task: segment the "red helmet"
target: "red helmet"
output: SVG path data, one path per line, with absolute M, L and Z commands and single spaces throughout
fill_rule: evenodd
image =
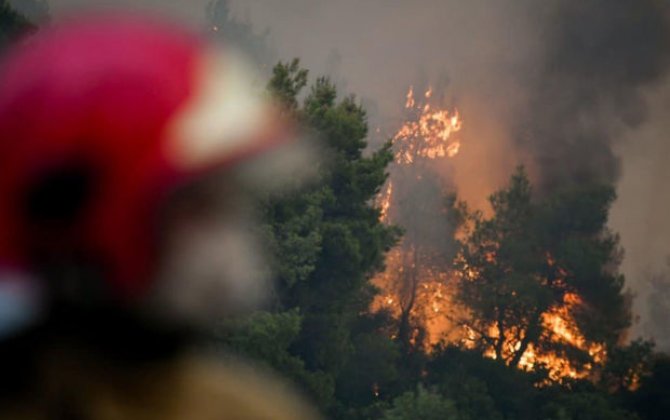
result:
M 157 235 L 156 217 L 169 192 L 193 179 L 271 149 L 294 137 L 267 102 L 253 95 L 247 70 L 233 53 L 218 51 L 198 36 L 177 25 L 143 17 L 119 15 L 74 20 L 43 31 L 9 53 L 0 70 L 0 270 L 30 272 L 38 266 L 69 259 L 93 261 L 103 270 L 105 283 L 123 300 L 144 296 L 156 271 Z

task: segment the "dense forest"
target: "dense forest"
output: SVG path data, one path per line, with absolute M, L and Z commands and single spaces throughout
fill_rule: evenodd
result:
M 373 310 L 373 301 L 380 291 L 371 280 L 385 268 L 387 254 L 413 232 L 401 223 L 385 223 L 377 199 L 387 181 L 394 154 L 392 142 L 370 151 L 367 112 L 356 97 L 340 91 L 327 77 L 312 78 L 296 59 L 274 65 L 266 90 L 279 100 L 285 112 L 322 139 L 326 163 L 319 166 L 318 178 L 297 191 L 260 199 L 264 239 L 275 256 L 276 287 L 270 304 L 247 317 L 219 320 L 208 344 L 221 351 L 221 358 L 234 353 L 278 372 L 301 388 L 329 419 L 663 419 L 670 410 L 670 356 L 656 352 L 652 342 L 627 340 L 626 333 L 632 322 L 630 303 L 619 268 L 622 252 L 617 235 L 607 228 L 609 209 L 616 196 L 613 184 L 567 184 L 548 193 L 536 191 L 523 166 L 514 171 L 506 186 L 490 196 L 491 215 L 476 211 L 453 195 L 443 195 L 445 229 L 430 234 L 441 235 L 455 248 L 447 267 L 458 280 L 453 304 L 463 309 L 456 323 L 467 333 L 466 339 L 429 342 L 420 318 L 400 317 L 388 310 Z M 231 19 L 223 2 L 214 2 L 209 10 L 211 27 L 219 34 L 233 33 L 263 60 L 269 56 L 260 36 L 253 35 L 245 24 Z M 36 28 L 2 1 L 0 5 L 0 49 Z M 580 337 L 567 340 L 551 327 L 551 318 L 567 316 Z
M 278 256 L 279 287 L 273 308 L 244 319 L 226 322 L 219 332 L 220 341 L 229 349 L 265 363 L 299 383 L 332 418 L 452 418 L 456 419 L 507 418 L 585 419 L 664 418 L 666 409 L 670 358 L 653 352 L 653 343 L 637 341 L 622 345 L 631 317 L 628 299 L 623 290 L 623 278 L 615 271 L 620 253 L 616 235 L 606 230 L 607 214 L 616 193 L 610 185 L 577 185 L 548 196 L 537 196 L 522 167 L 510 177 L 508 186 L 489 197 L 494 213 L 489 218 L 468 209 L 467 204 L 445 196 L 445 205 L 452 206 L 446 217 L 459 225 L 458 251 L 454 269 L 462 274 L 457 301 L 469 309 L 466 324 L 474 332 L 471 343 L 426 345 L 421 334 L 402 334 L 403 322 L 386 312 L 369 310 L 375 293 L 370 277 L 382 267 L 384 254 L 401 239 L 403 228 L 380 223 L 380 209 L 371 205 L 385 182 L 387 165 L 394 159 L 390 144 L 369 155 L 365 154 L 367 130 L 365 112 L 352 96 L 339 99 L 335 88 L 327 79 L 317 78 L 302 102 L 298 97 L 307 84 L 307 73 L 296 61 L 277 64 L 268 87 L 294 116 L 318 132 L 324 140 L 333 164 L 323 169 L 318 183 L 305 191 L 263 204 L 269 241 Z M 585 342 L 600 343 L 601 352 L 553 339 L 541 317 L 572 296 L 580 296 L 573 315 Z M 552 374 L 548 361 L 522 366 L 522 356 L 530 346 L 588 371 L 587 375 Z

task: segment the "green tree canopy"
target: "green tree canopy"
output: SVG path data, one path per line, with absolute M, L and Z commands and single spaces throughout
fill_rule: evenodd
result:
M 432 420 L 457 420 L 461 418 L 458 413 L 453 402 L 436 393 L 419 386 L 416 392 L 407 392 L 393 400 L 393 406 L 384 413 L 383 420 L 411 420 L 415 419 Z
M 482 351 L 494 354 L 496 359 L 515 367 L 531 344 L 536 351 L 550 351 L 582 365 L 595 364 L 594 355 L 574 343 L 561 340 L 544 323 L 544 316 L 562 307 L 568 310 L 567 314 L 585 340 L 613 347 L 630 321 L 630 312 L 623 292 L 623 277 L 616 271 L 619 261 L 618 238 L 606 229 L 608 210 L 615 197 L 612 187 L 599 185 L 585 185 L 557 192 L 548 197 L 535 200 L 530 182 L 523 168 L 519 168 L 511 178 L 509 186 L 493 194 L 489 199 L 494 213 L 490 218 L 483 218 L 480 212 L 467 215 L 472 230 L 463 241 L 457 265 L 462 275 L 457 298 L 471 313 L 464 323 L 475 335 L 475 343 Z
M 270 313 L 254 317 L 240 330 L 227 338 L 233 348 L 261 359 L 293 378 L 315 397 L 324 411 L 340 410 L 335 398 L 351 398 L 350 386 L 360 391 L 356 404 L 365 405 L 375 399 L 373 388 L 377 382 L 383 385 L 395 380 L 394 362 L 398 354 L 388 334 L 382 331 L 385 322 L 366 313 L 375 291 L 368 279 L 382 267 L 385 253 L 396 241 L 398 230 L 379 223 L 380 211 L 373 206 L 373 199 L 387 178 L 386 167 L 392 160 L 389 145 L 367 154 L 367 121 L 365 111 L 353 96 L 339 98 L 335 87 L 327 78 L 318 78 L 303 97 L 308 75 L 297 60 L 276 65 L 267 90 L 282 103 L 286 112 L 298 121 L 321 142 L 326 162 L 318 165 L 318 176 L 303 189 L 265 200 L 261 206 L 266 241 L 276 257 L 274 266 L 278 279 L 276 297 Z M 269 353 L 252 350 L 267 343 Z

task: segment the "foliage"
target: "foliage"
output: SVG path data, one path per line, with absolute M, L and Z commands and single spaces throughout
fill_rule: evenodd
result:
M 273 74 L 268 84 L 268 90 L 273 97 L 278 100 L 285 110 L 292 112 L 296 112 L 298 108 L 298 95 L 307 84 L 308 70 L 300 68 L 300 64 L 298 59 L 294 59 L 289 63 L 285 64 L 281 63 L 273 68 Z
M 231 320 L 219 330 L 218 342 L 226 346 L 228 350 L 262 362 L 268 367 L 280 371 L 287 377 L 311 391 L 312 397 L 321 404 L 329 404 L 332 397 L 334 383 L 329 378 L 318 372 L 310 372 L 305 369 L 304 363 L 301 359 L 290 354 L 288 348 L 295 340 L 300 330 L 301 318 L 297 310 L 276 313 L 258 312 L 244 319 Z
M 477 351 L 465 351 L 453 346 L 440 346 L 435 349 L 427 369 L 429 373 L 427 379 L 432 384 L 440 389 L 444 395 L 448 395 L 455 403 L 463 419 L 473 419 L 531 418 L 533 407 L 531 403 L 536 396 L 537 389 L 533 385 L 537 378 L 521 371 L 507 367 L 491 359 L 484 359 Z
M 630 313 L 623 291 L 623 277 L 616 272 L 619 257 L 618 238 L 606 229 L 608 209 L 615 197 L 611 187 L 598 185 L 576 187 L 536 200 L 524 168 L 518 168 L 507 187 L 489 197 L 494 215 L 486 220 L 479 212 L 461 216 L 472 226 L 472 230 L 462 242 L 461 253 L 457 260 L 457 267 L 463 275 L 457 298 L 470 312 L 470 317 L 462 321 L 476 336 L 475 343 L 482 352 L 490 352 L 500 361 L 514 367 L 519 365 L 522 356 L 530 346 L 537 350 L 559 354 L 579 364 L 594 364 L 593 355 L 575 343 L 560 340 L 545 326 L 544 317 L 563 307 L 570 309 L 568 315 L 588 342 L 600 343 L 613 348 L 621 334 L 630 322 Z
M 619 346 L 611 349 L 600 379 L 601 385 L 612 392 L 623 392 L 637 389 L 640 385 L 642 378 L 648 375 L 652 366 L 653 360 L 653 343 L 639 339 L 624 346 Z
M 553 401 L 544 406 L 542 412 L 543 418 L 550 420 L 600 420 L 604 419 L 611 420 L 635 420 L 639 418 L 633 413 L 618 407 L 608 396 L 601 393 L 593 392 L 567 392 L 560 395 Z
M 376 401 L 383 400 L 394 394 L 397 381 L 401 377 L 398 364 L 400 357 L 400 353 L 397 343 L 389 338 L 388 334 L 379 333 L 385 331 L 392 322 L 388 315 L 384 312 L 360 317 L 352 329 L 354 333 L 352 337 L 353 353 L 344 366 L 337 382 L 337 397 L 339 401 L 346 401 L 347 405 L 359 408 L 374 404 Z
M 384 254 L 396 241 L 397 229 L 379 223 L 379 211 L 370 204 L 386 179 L 386 167 L 393 157 L 388 146 L 364 155 L 366 147 L 367 123 L 365 111 L 352 96 L 339 99 L 334 85 L 324 78 L 318 78 L 302 101 L 301 92 L 307 85 L 307 71 L 301 68 L 298 59 L 275 66 L 267 90 L 282 103 L 285 111 L 302 123 L 320 138 L 326 151 L 327 163 L 319 164 L 318 177 L 301 190 L 264 200 L 261 207 L 267 244 L 276 256 L 277 290 L 272 312 L 252 317 L 244 328 L 231 335 L 228 342 L 232 349 L 262 360 L 298 382 L 314 397 L 325 412 L 347 411 L 335 398 L 344 398 L 352 405 L 364 406 L 374 402 L 373 388 L 377 382 L 384 384 L 396 381 L 395 361 L 398 355 L 395 345 L 382 331 L 385 321 L 366 313 L 375 291 L 369 281 L 370 276 L 382 267 Z
M 628 396 L 629 408 L 636 411 L 642 419 L 657 420 L 666 419 L 670 410 L 670 356 L 662 354 L 656 356 L 651 368 L 649 374 L 642 378 L 641 385 L 639 389 L 634 393 Z
M 420 385 L 415 392 L 407 392 L 394 399 L 392 408 L 388 409 L 384 414 L 383 419 L 388 420 L 411 420 L 415 419 L 434 420 L 456 420 L 461 418 L 458 413 L 453 402 L 436 393 L 427 390 Z

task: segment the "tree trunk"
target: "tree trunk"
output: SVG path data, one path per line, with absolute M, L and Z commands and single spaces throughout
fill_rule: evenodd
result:
M 498 332 L 498 337 L 496 341 L 495 350 L 496 357 L 498 361 L 504 362 L 504 360 L 502 352 L 504 343 L 506 338 L 504 332 L 505 332 L 504 327 L 503 319 L 502 315 L 503 311 L 499 309 L 498 318 L 496 324 Z
M 509 366 L 517 368 L 521 358 L 527 349 L 531 342 L 535 337 L 539 327 L 539 321 L 540 315 L 536 313 L 531 320 L 528 325 L 526 329 L 526 333 L 521 341 L 519 349 L 515 353 L 509 364 Z
M 407 284 L 408 296 L 407 303 L 401 306 L 401 313 L 399 322 L 398 337 L 404 353 L 409 354 L 412 349 L 412 345 L 411 341 L 413 328 L 411 322 L 411 313 L 415 305 L 418 286 L 417 265 L 417 253 L 416 248 L 413 247 L 411 251 L 410 265 L 405 267 L 404 274 L 405 272 L 404 281 L 406 286 Z

